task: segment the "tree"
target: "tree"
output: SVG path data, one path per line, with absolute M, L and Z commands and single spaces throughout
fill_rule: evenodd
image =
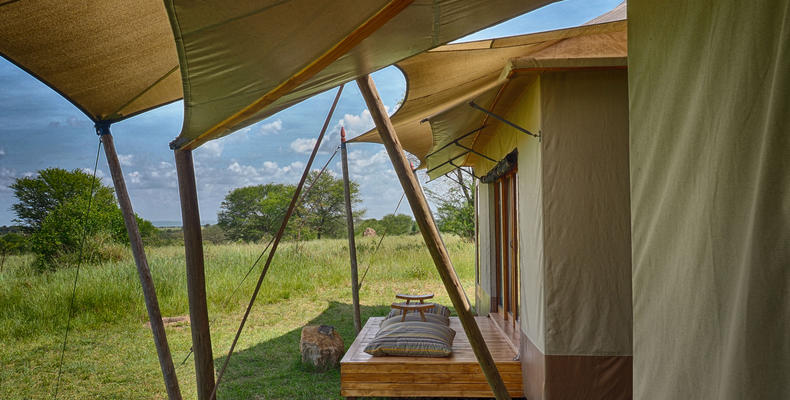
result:
M 426 189 L 428 196 L 434 201 L 437 206 L 437 224 L 440 231 L 453 233 L 466 238 L 473 238 L 475 233 L 474 218 L 474 214 L 473 179 L 465 177 L 464 173 L 459 168 L 452 172 L 452 177 L 445 177 L 444 181 L 449 185 L 443 193 L 438 193 L 432 190 Z
M 49 168 L 39 171 L 37 176 L 20 178 L 10 185 L 18 202 L 12 205 L 12 209 L 17 216 L 15 222 L 20 222 L 25 230 L 29 233 L 39 230 L 44 220 L 53 210 L 66 201 L 78 197 L 85 197 L 89 191 L 93 177 L 79 170 L 68 171 L 60 168 Z M 94 190 L 97 198 L 111 198 L 113 193 L 111 188 L 103 186 L 97 178 Z
M 268 235 L 276 235 L 295 190 L 295 185 L 265 184 L 234 189 L 226 195 L 218 214 L 218 224 L 224 231 L 228 240 L 256 241 Z M 343 182 L 325 173 L 319 176 L 316 170 L 308 175 L 307 182 L 302 192 L 303 199 L 294 212 L 293 218 L 286 231 L 286 236 L 303 238 L 308 237 L 340 236 L 345 234 L 345 215 Z M 352 204 L 359 204 L 358 184 L 350 182 Z M 357 211 L 354 215 L 360 215 L 365 211 Z
M 410 216 L 403 214 L 388 214 L 382 217 L 380 226 L 387 235 L 402 235 L 411 233 L 412 227 L 414 221 Z
M 343 182 L 342 178 L 335 178 L 326 173 L 319 175 L 317 171 L 312 171 L 308 176 L 307 181 L 313 186 L 304 196 L 301 206 L 305 223 L 316 235 L 319 240 L 322 236 L 337 237 L 345 234 L 345 198 Z M 349 185 L 352 207 L 360 203 L 359 192 L 359 185 L 351 180 Z M 360 215 L 365 212 L 360 210 L 354 213 Z
M 85 235 L 88 250 L 83 253 L 84 258 L 90 261 L 99 261 L 103 259 L 102 246 L 108 242 L 129 243 L 122 214 L 116 203 L 113 189 L 102 184 L 99 179 L 79 170 L 67 171 L 56 167 L 39 171 L 37 176 L 17 179 L 11 186 L 18 201 L 11 206 L 17 216 L 15 220 L 21 223 L 25 231 L 30 233 L 31 250 L 37 255 L 36 265 L 39 270 L 54 269 L 57 264 L 64 262 L 76 262 L 75 256 L 82 243 L 82 239 Z M 151 223 L 136 216 L 142 238 L 146 240 L 156 235 L 156 229 Z M 88 196 L 93 186 L 93 197 Z
M 244 187 L 235 189 L 228 193 L 221 204 L 218 216 L 218 224 L 223 230 L 227 239 L 235 241 L 258 241 L 266 235 L 273 235 L 277 232 L 295 190 L 295 186 L 280 184 L 267 184 Z

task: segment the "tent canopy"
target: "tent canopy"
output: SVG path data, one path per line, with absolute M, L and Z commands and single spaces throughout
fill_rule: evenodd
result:
M 163 2 L 156 0 L 121 1 L 117 0 L 87 1 L 28 0 L 0 3 L 0 55 L 42 81 L 70 101 L 94 121 L 117 121 L 182 98 L 182 85 L 175 43 Z
M 468 106 L 469 101 L 496 113 L 498 108 L 505 109 L 510 102 L 501 100 L 521 90 L 531 80 L 518 78 L 544 70 L 611 67 L 625 67 L 627 62 L 627 23 L 624 19 L 626 6 L 624 2 L 612 11 L 578 27 L 518 36 L 447 45 L 412 57 L 397 64 L 406 77 L 408 90 L 403 105 L 391 118 L 404 149 L 417 156 L 432 178 L 443 175 L 461 165 L 469 165 L 482 156 L 477 144 L 498 121 Z M 380 142 L 378 132 L 374 129 L 351 140 L 358 142 Z
M 142 0 L 132 3 L 113 0 L 70 2 L 47 0 L 0 2 L 0 54 L 45 83 L 69 100 L 94 121 L 118 121 L 184 97 L 184 127 L 172 147 L 190 149 L 256 122 L 309 97 L 428 49 L 552 2 L 548 0 L 473 0 L 461 2 L 449 0 L 388 0 L 315 2 L 306 0 L 221 2 L 217 0 L 198 2 L 182 0 Z
M 278 1 L 238 1 L 220 8 L 211 2 L 198 4 L 182 0 L 167 0 L 166 4 L 175 33 L 184 84 L 185 112 L 183 130 L 172 147 L 189 149 L 254 123 L 314 95 L 418 53 L 551 2 L 547 0 L 452 1 L 448 0 L 386 0 L 317 2 L 304 0 Z

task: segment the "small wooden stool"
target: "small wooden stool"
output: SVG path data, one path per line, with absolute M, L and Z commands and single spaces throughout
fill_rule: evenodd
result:
M 402 313 L 402 317 L 401 321 L 405 321 L 406 314 L 410 311 L 416 311 L 420 314 L 422 321 L 427 321 L 424 312 L 433 308 L 436 305 L 432 303 L 424 304 L 395 303 L 392 303 L 391 307 L 395 309 L 400 309 Z

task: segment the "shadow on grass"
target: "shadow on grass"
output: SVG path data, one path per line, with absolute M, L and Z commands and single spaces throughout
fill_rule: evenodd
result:
M 299 344 L 302 326 L 281 336 L 258 344 L 250 348 L 234 353 L 217 394 L 218 399 L 340 399 L 340 368 L 322 373 L 313 372 L 310 366 L 302 365 L 299 349 Z M 356 336 L 353 325 L 352 305 L 338 302 L 330 302 L 328 307 L 317 317 L 309 321 L 306 325 L 317 325 L 324 324 L 334 326 L 339 332 L 344 341 L 346 351 L 352 343 Z M 386 315 L 389 310 L 389 306 L 362 306 L 361 311 L 363 326 L 369 317 Z M 215 365 L 218 369 L 225 361 L 226 356 L 215 358 Z

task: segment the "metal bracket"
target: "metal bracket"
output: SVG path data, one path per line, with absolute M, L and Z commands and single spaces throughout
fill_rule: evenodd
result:
M 105 121 L 99 121 L 95 123 L 96 134 L 101 137 L 102 136 L 111 134 L 110 129 L 111 122 Z
M 431 156 L 461 140 L 475 133 L 480 131 L 486 127 L 486 125 L 482 125 L 482 126 L 471 131 L 466 133 L 463 135 L 444 145 L 440 148 L 430 153 L 425 156 L 426 159 Z
M 540 135 L 533 134 L 533 133 L 526 129 L 508 120 L 503 117 L 481 107 L 472 101 L 469 101 L 469 106 L 482 112 L 494 118 L 503 122 L 520 131 L 536 138 L 540 139 Z

